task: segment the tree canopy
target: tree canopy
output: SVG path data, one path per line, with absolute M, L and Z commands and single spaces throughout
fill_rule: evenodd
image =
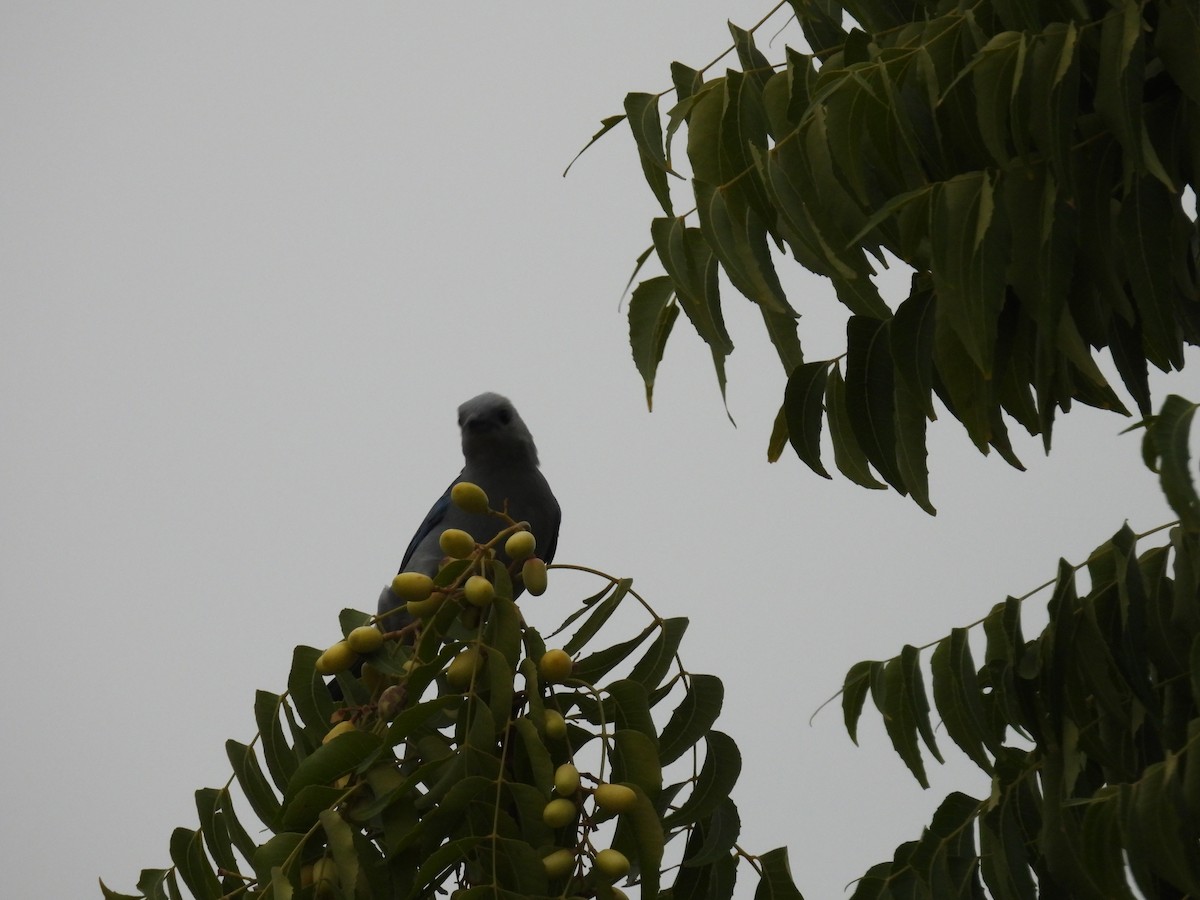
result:
M 1151 414 L 1147 365 L 1177 370 L 1200 335 L 1195 220 L 1185 207 L 1200 161 L 1200 10 L 1184 0 L 1146 2 L 882 0 L 794 0 L 771 11 L 791 10 L 807 46 L 786 48 L 774 63 L 760 49 L 755 35 L 772 17 L 747 30 L 731 25 L 736 62 L 719 74 L 673 62 L 671 92 L 628 94 L 623 115 L 605 120 L 600 135 L 627 118 L 645 178 L 663 213 L 650 223 L 652 246 L 638 259 L 635 277 L 653 253 L 664 272 L 638 282 L 628 308 L 633 355 L 650 399 L 659 362 L 680 310 L 710 349 L 722 392 L 732 343 L 724 324 L 718 271 L 758 307 L 788 380 L 768 452 L 776 459 L 787 443 L 814 472 L 829 477 L 821 452 L 822 427 L 828 425 L 837 470 L 860 485 L 906 493 L 931 513 L 925 435 L 940 402 L 984 453 L 992 449 L 1020 468 L 1007 434 L 1010 420 L 1050 444 L 1055 415 L 1077 403 L 1129 413 L 1096 362 L 1106 350 L 1138 411 Z M 828 279 L 848 313 L 845 353 L 833 360 L 804 357 L 794 305 L 785 294 L 776 266 L 784 255 Z M 914 270 L 907 297 L 882 297 L 872 278 L 889 259 Z M 691 211 L 676 210 L 681 179 L 689 179 Z M 686 160 L 677 151 L 679 133 L 686 132 Z

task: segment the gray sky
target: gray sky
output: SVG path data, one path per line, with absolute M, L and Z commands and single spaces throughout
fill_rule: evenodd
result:
M 253 690 L 282 691 L 294 644 L 329 644 L 342 606 L 371 607 L 425 511 L 459 469 L 455 406 L 484 389 L 509 394 L 531 427 L 565 515 L 557 558 L 632 577 L 661 615 L 691 617 L 684 662 L 725 679 L 727 704 L 718 726 L 739 741 L 746 765 L 736 792 L 748 851 L 789 845 L 796 882 L 810 900 L 829 897 L 920 829 L 946 789 L 986 794 L 987 782 L 943 739 L 951 765 L 933 771 L 935 790 L 923 793 L 891 751 L 872 711 L 855 750 L 834 706 L 807 724 L 853 662 L 935 639 L 1053 576 L 1059 555 L 1077 562 L 1127 520 L 1139 532 L 1170 518 L 1124 419 L 1081 408 L 1058 424 L 1051 459 L 1031 440 L 1017 442 L 1028 473 L 978 455 L 948 416 L 930 428 L 934 519 L 900 496 L 818 479 L 792 456 L 768 467 L 764 450 L 784 380 L 750 303 L 726 290 L 733 353 L 727 423 L 706 351 L 681 321 L 662 367 L 653 415 L 646 412 L 617 300 L 656 210 L 624 128 L 589 151 L 564 181 L 562 169 L 629 90 L 663 90 L 672 58 L 700 66 L 728 46 L 725 19 L 750 27 L 768 6 L 742 0 L 642 3 L 402 4 L 9 2 L 0 6 L 0 384 L 0 582 L 8 649 L 3 656 L 6 791 L 0 861 L 9 896 L 97 897 L 96 877 L 129 892 L 141 867 L 167 865 L 170 829 L 196 826 L 193 790 L 227 780 L 224 740 L 254 735 Z M 782 262 L 809 359 L 841 353 L 844 315 L 827 283 Z M 551 592 L 525 604 L 526 615 L 547 630 L 599 585 L 577 575 L 552 576 Z M 1158 387 L 1200 396 L 1192 371 Z M 881 279 L 893 302 L 904 294 L 903 273 Z M 1031 604 L 1031 635 L 1047 597 Z M 753 894 L 746 869 L 738 896 Z

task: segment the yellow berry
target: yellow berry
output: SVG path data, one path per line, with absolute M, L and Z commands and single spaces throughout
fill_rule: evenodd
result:
M 547 876 L 552 879 L 561 878 L 570 873 L 574 866 L 575 856 L 573 851 L 566 849 L 558 849 L 543 858 L 542 862 Z
M 573 801 L 563 798 L 558 798 L 550 801 L 543 810 L 543 820 L 546 825 L 552 828 L 560 828 L 574 820 L 576 813 L 576 807 Z
M 348 670 L 357 660 L 357 655 L 344 639 L 326 649 L 318 658 L 315 664 L 316 671 L 323 675 L 329 675 Z
M 342 721 L 332 727 L 322 739 L 322 744 L 328 743 L 340 735 L 357 730 L 353 722 L 347 721 Z
M 383 634 L 375 626 L 365 625 L 354 629 L 346 636 L 346 642 L 355 653 L 368 654 L 378 649 L 383 644 Z
M 506 541 L 504 548 L 505 554 L 514 562 L 520 561 L 532 555 L 536 547 L 536 538 L 530 531 L 522 531 L 513 534 Z
M 462 690 L 469 686 L 474 675 L 482 665 L 483 657 L 478 647 L 468 647 L 457 655 L 451 662 L 446 671 L 447 682 L 454 690 Z
M 336 865 L 332 859 L 327 857 L 316 860 L 312 866 L 311 878 L 315 888 L 315 896 L 323 898 L 334 896 L 337 882 L 337 872 Z
M 573 662 L 568 654 L 562 649 L 550 649 L 543 655 L 538 665 L 539 676 L 546 682 L 561 682 L 570 676 L 573 668 Z
M 443 531 L 439 538 L 439 545 L 441 549 L 447 556 L 457 559 L 466 558 L 474 552 L 476 544 L 474 538 L 468 533 L 462 530 L 450 528 Z
M 546 736 L 556 740 L 563 740 L 567 735 L 567 729 L 566 720 L 557 710 L 545 710 L 544 729 Z
M 554 776 L 554 786 L 557 793 L 562 796 L 574 795 L 580 788 L 580 775 L 578 769 L 572 764 L 568 763 L 559 766 L 556 770 Z
M 425 618 L 432 615 L 437 612 L 443 604 L 446 598 L 445 593 L 437 593 L 424 600 L 417 601 L 413 600 L 408 601 L 406 605 L 407 612 L 414 618 Z
M 416 572 L 401 572 L 394 577 L 391 587 L 392 591 L 401 599 L 407 601 L 421 601 L 427 599 L 432 592 L 434 585 L 432 578 L 424 573 Z
M 451 501 L 459 508 L 469 513 L 486 514 L 489 509 L 489 500 L 485 491 L 476 484 L 469 482 L 458 482 L 451 488 Z
M 620 784 L 603 783 L 595 789 L 594 796 L 596 803 L 602 810 L 612 813 L 622 813 L 627 812 L 635 806 L 637 799 L 636 793 L 630 788 Z
M 491 603 L 495 593 L 492 583 L 485 577 L 478 575 L 473 575 L 465 581 L 464 590 L 467 601 L 474 606 L 482 608 Z
M 534 596 L 539 596 L 545 592 L 548 585 L 546 563 L 538 557 L 530 557 L 523 562 L 521 574 L 522 580 L 527 590 Z
M 630 867 L 630 862 L 624 854 L 617 850 L 609 848 L 597 853 L 594 861 L 595 867 L 608 881 L 614 881 L 628 874 Z

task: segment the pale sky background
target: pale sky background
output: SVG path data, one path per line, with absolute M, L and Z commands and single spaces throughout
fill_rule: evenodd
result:
M 979 455 L 948 416 L 930 428 L 934 519 L 903 497 L 818 479 L 791 455 L 769 467 L 764 450 L 784 379 L 751 305 L 728 289 L 726 313 L 733 338 L 727 423 L 706 351 L 681 319 L 661 369 L 654 414 L 647 414 L 617 301 L 656 210 L 624 127 L 590 150 L 564 181 L 561 170 L 629 91 L 667 88 L 671 59 L 702 66 L 728 45 L 727 18 L 749 28 L 769 6 L 737 0 L 404 4 L 61 2 L 0 3 L 0 496 L 0 585 L 5 623 L 0 890 L 6 897 L 99 897 L 96 879 L 130 892 L 142 867 L 166 866 L 171 828 L 196 825 L 193 790 L 227 780 L 224 740 L 252 738 L 254 689 L 284 690 L 293 645 L 330 643 L 340 607 L 371 608 L 418 522 L 461 465 L 454 408 L 483 389 L 509 394 L 530 426 L 565 514 L 557 558 L 630 576 L 662 615 L 692 618 L 681 653 L 690 669 L 723 677 L 727 702 L 718 726 L 739 742 L 746 765 L 736 792 L 748 851 L 789 845 L 795 880 L 809 900 L 844 897 L 843 886 L 918 833 L 947 789 L 986 794 L 986 780 L 944 739 L 949 764 L 923 793 L 894 754 L 870 709 L 856 750 L 834 706 L 807 724 L 853 663 L 933 640 L 1053 576 L 1059 555 L 1077 562 L 1127 520 L 1139 532 L 1170 518 L 1124 419 L 1081 408 L 1059 422 L 1049 460 L 1032 439 L 1017 442 L 1028 473 Z M 841 353 L 843 313 L 828 283 L 781 262 L 811 360 Z M 554 574 L 550 593 L 525 605 L 528 617 L 548 631 L 597 583 Z M 1200 398 L 1194 370 L 1156 385 Z M 893 303 L 904 295 L 904 274 L 882 280 Z M 755 883 L 743 868 L 738 896 L 750 897 Z M 1032 600 L 1030 636 L 1047 597 Z

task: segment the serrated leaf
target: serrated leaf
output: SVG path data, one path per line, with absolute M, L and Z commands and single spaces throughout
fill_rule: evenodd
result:
M 596 683 L 614 667 L 626 658 L 652 634 L 658 629 L 653 623 L 637 635 L 625 641 L 597 651 L 576 661 L 572 673 L 573 677 L 591 683 Z
M 288 679 L 288 693 L 306 727 L 323 734 L 329 727 L 334 704 L 328 689 L 323 680 L 315 671 L 315 663 L 322 651 L 306 646 L 297 646 L 293 653 L 293 660 Z
M 846 406 L 850 424 L 859 444 L 871 465 L 898 492 L 905 494 L 908 490 L 900 475 L 896 460 L 894 370 L 888 338 L 887 322 L 853 315 L 847 322 L 847 345 L 845 387 Z
M 364 731 L 356 731 L 342 733 L 316 750 L 299 764 L 286 789 L 283 805 L 285 810 L 304 789 L 312 785 L 328 785 L 343 775 L 354 770 L 384 745 L 380 736 Z
M 237 871 L 239 865 L 234 855 L 229 831 L 226 825 L 225 816 L 220 807 L 220 800 L 222 792 L 215 789 L 207 788 L 196 791 L 195 798 L 200 829 L 204 836 L 206 846 L 216 866 L 231 871 Z
M 834 451 L 835 463 L 840 472 L 852 481 L 861 486 L 873 489 L 886 489 L 886 485 L 875 479 L 871 472 L 867 458 L 857 440 L 847 407 L 845 382 L 837 365 L 830 369 L 827 378 L 825 397 L 827 414 Z
M 706 751 L 704 763 L 690 795 L 679 807 L 662 819 L 663 828 L 673 829 L 698 821 L 711 813 L 730 793 L 740 774 L 742 762 L 740 752 L 732 738 L 719 731 L 710 731 L 706 737 Z
M 721 858 L 728 855 L 734 846 L 740 833 L 741 823 L 737 808 L 732 799 L 727 797 L 723 799 L 710 816 L 696 825 L 696 831 L 702 839 L 698 842 L 690 841 L 681 863 L 684 868 L 691 868 L 712 864 Z
M 869 690 L 877 672 L 881 670 L 883 663 L 870 660 L 864 660 L 856 663 L 850 668 L 844 679 L 842 691 L 842 704 L 845 727 L 850 738 L 857 746 L 857 726 Z
M 1190 468 L 1189 437 L 1192 422 L 1197 406 L 1177 395 L 1171 395 L 1166 398 L 1157 417 L 1151 422 L 1148 433 L 1158 457 L 1158 470 L 1164 494 L 1183 527 L 1191 531 L 1200 530 L 1200 499 L 1197 495 Z
M 882 676 L 873 680 L 871 692 L 873 700 L 884 721 L 885 728 L 896 752 L 924 789 L 929 786 L 918 744 L 920 710 L 914 702 L 914 694 L 918 687 L 913 680 L 910 660 L 897 657 L 884 663 Z M 906 645 L 905 652 L 913 649 Z
M 176 828 L 172 833 L 170 840 L 170 853 L 172 861 L 188 889 L 199 900 L 218 900 L 223 892 L 212 866 L 204 852 L 200 830 L 192 831 L 185 828 Z
M 679 306 L 672 301 L 675 295 L 671 279 L 667 276 L 657 276 L 638 284 L 630 299 L 628 316 L 630 333 L 630 340 L 634 361 L 645 386 L 647 405 L 652 411 L 652 396 L 658 367 L 661 362 L 667 341 L 679 312 Z
M 598 140 L 609 131 L 626 119 L 625 114 L 607 117 L 601 120 L 601 127 L 591 138 L 585 146 L 580 150 L 563 171 L 563 176 L 565 177 L 578 158 Z
M 675 617 L 662 621 L 659 634 L 651 644 L 641 659 L 635 664 L 628 677 L 631 680 L 640 683 L 649 692 L 657 688 L 675 661 L 678 649 L 688 625 L 688 619 L 683 617 Z
M 781 412 L 786 419 L 787 438 L 797 456 L 817 474 L 827 479 L 831 478 L 820 459 L 820 442 L 824 412 L 824 401 L 828 376 L 831 364 L 828 360 L 800 365 L 790 375 L 785 389 L 783 406 Z
M 761 869 L 760 881 L 755 893 L 755 900 L 804 900 L 795 883 L 791 871 L 786 848 L 778 848 L 758 856 Z
M 262 822 L 271 827 L 276 821 L 280 811 L 280 803 L 262 772 L 253 748 L 231 739 L 226 741 L 226 753 L 238 783 L 255 813 Z
M 931 656 L 934 702 L 949 735 L 965 754 L 986 772 L 992 773 L 992 761 L 984 751 L 984 745 L 993 747 L 993 741 L 981 700 L 976 677 L 976 669 L 971 653 L 966 629 L 954 628 L 948 637 L 939 642 Z
M 674 711 L 659 736 L 659 757 L 663 766 L 673 762 L 696 743 L 711 727 L 719 715 L 723 704 L 724 688 L 721 679 L 714 675 L 696 674 L 690 676 L 687 692 Z

